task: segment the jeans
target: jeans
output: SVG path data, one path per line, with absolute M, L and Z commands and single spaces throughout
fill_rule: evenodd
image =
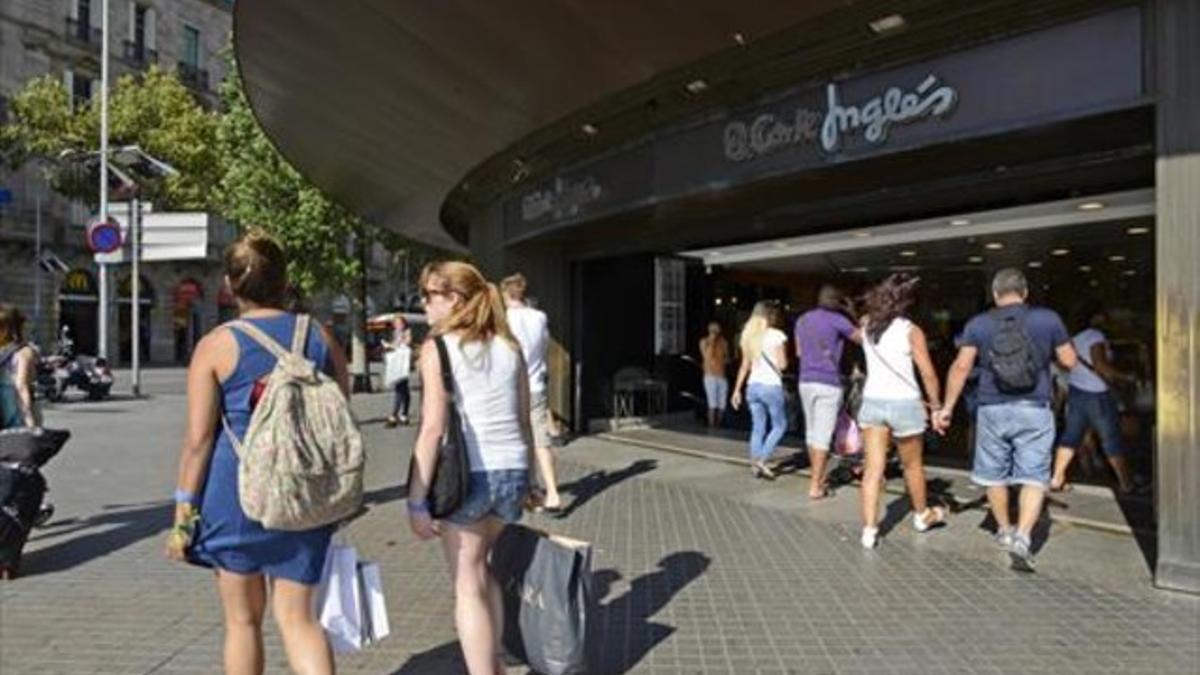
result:
M 971 479 L 976 484 L 986 486 L 998 486 L 1019 484 L 1045 487 L 1049 485 L 1053 450 L 1056 430 L 1054 416 L 1048 404 L 1029 402 L 1015 402 L 980 406 L 977 413 L 976 449 Z
M 1065 428 L 1058 445 L 1077 450 L 1080 446 L 1089 426 L 1095 430 L 1100 440 L 1101 447 L 1105 455 L 1111 457 L 1125 454 L 1120 427 L 1120 415 L 1115 398 L 1110 392 L 1089 392 L 1071 386 L 1068 394 Z
M 410 389 L 408 379 L 401 379 L 394 384 L 394 401 L 392 413 L 392 417 L 401 416 L 407 417 L 409 413 L 410 401 Z
M 529 488 L 529 472 L 525 469 L 513 470 L 475 471 L 470 472 L 467 496 L 460 507 L 445 519 L 450 522 L 461 525 L 469 525 L 489 516 L 494 516 L 507 523 L 515 523 L 521 519 L 523 507 Z
M 771 456 L 788 428 L 784 390 L 782 386 L 759 384 L 748 385 L 747 400 L 752 420 L 752 428 L 750 442 L 750 453 L 752 461 L 763 461 Z

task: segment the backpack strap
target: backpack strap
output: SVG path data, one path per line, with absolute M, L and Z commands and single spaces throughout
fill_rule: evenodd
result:
M 306 346 L 309 334 L 310 316 L 306 314 L 298 314 L 296 320 L 291 348 L 291 353 L 300 356 L 304 356 Z
M 288 353 L 278 342 L 259 328 L 248 321 L 242 320 L 237 320 L 226 324 L 227 327 L 241 332 L 268 351 L 277 359 L 281 358 Z

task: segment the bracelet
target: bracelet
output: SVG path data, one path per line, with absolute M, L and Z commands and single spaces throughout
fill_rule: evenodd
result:
M 407 503 L 407 509 L 410 514 L 423 514 L 427 515 L 430 514 L 430 508 L 427 500 L 423 501 L 417 501 L 409 500 Z
M 195 505 L 198 501 L 195 494 L 191 491 L 180 488 L 177 488 L 174 493 L 174 500 L 177 504 L 184 503 Z

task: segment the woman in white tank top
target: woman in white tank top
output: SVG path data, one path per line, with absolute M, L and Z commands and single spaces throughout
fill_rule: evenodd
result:
M 421 427 L 414 450 L 415 466 L 408 488 L 408 508 L 412 530 L 422 540 L 440 536 L 456 596 L 456 623 L 467 668 L 471 675 L 502 675 L 506 668 L 499 658 L 502 624 L 500 587 L 485 565 L 491 549 L 506 523 L 519 521 L 529 489 L 528 469 L 533 451 L 528 374 L 519 344 L 509 330 L 500 293 L 473 265 L 460 262 L 431 263 L 421 274 L 421 290 L 434 336 L 421 346 L 420 367 L 424 384 Z M 458 510 L 436 523 L 429 512 L 427 497 L 439 443 L 447 425 L 446 403 L 437 340 L 444 340 L 453 377 L 455 406 L 462 422 L 471 469 L 468 493 Z
M 861 542 L 864 548 L 874 548 L 878 542 L 879 497 L 883 484 L 888 451 L 894 440 L 904 469 L 905 481 L 914 510 L 913 525 L 918 532 L 924 532 L 945 522 L 946 513 L 943 507 L 927 507 L 923 460 L 923 436 L 926 426 L 926 409 L 940 409 L 939 381 L 932 363 L 923 331 L 904 316 L 915 300 L 916 277 L 904 274 L 894 274 L 866 294 L 867 315 L 862 318 L 863 346 L 867 364 L 867 377 L 858 419 L 864 437 L 865 465 L 861 494 L 863 528 Z M 921 384 L 916 380 L 919 371 Z

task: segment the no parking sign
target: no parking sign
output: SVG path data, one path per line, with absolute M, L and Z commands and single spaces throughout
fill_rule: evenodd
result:
M 88 226 L 86 236 L 88 247 L 95 253 L 111 253 L 119 249 L 122 243 L 122 236 L 119 223 L 111 217 L 106 220 L 99 220 L 92 223 Z

